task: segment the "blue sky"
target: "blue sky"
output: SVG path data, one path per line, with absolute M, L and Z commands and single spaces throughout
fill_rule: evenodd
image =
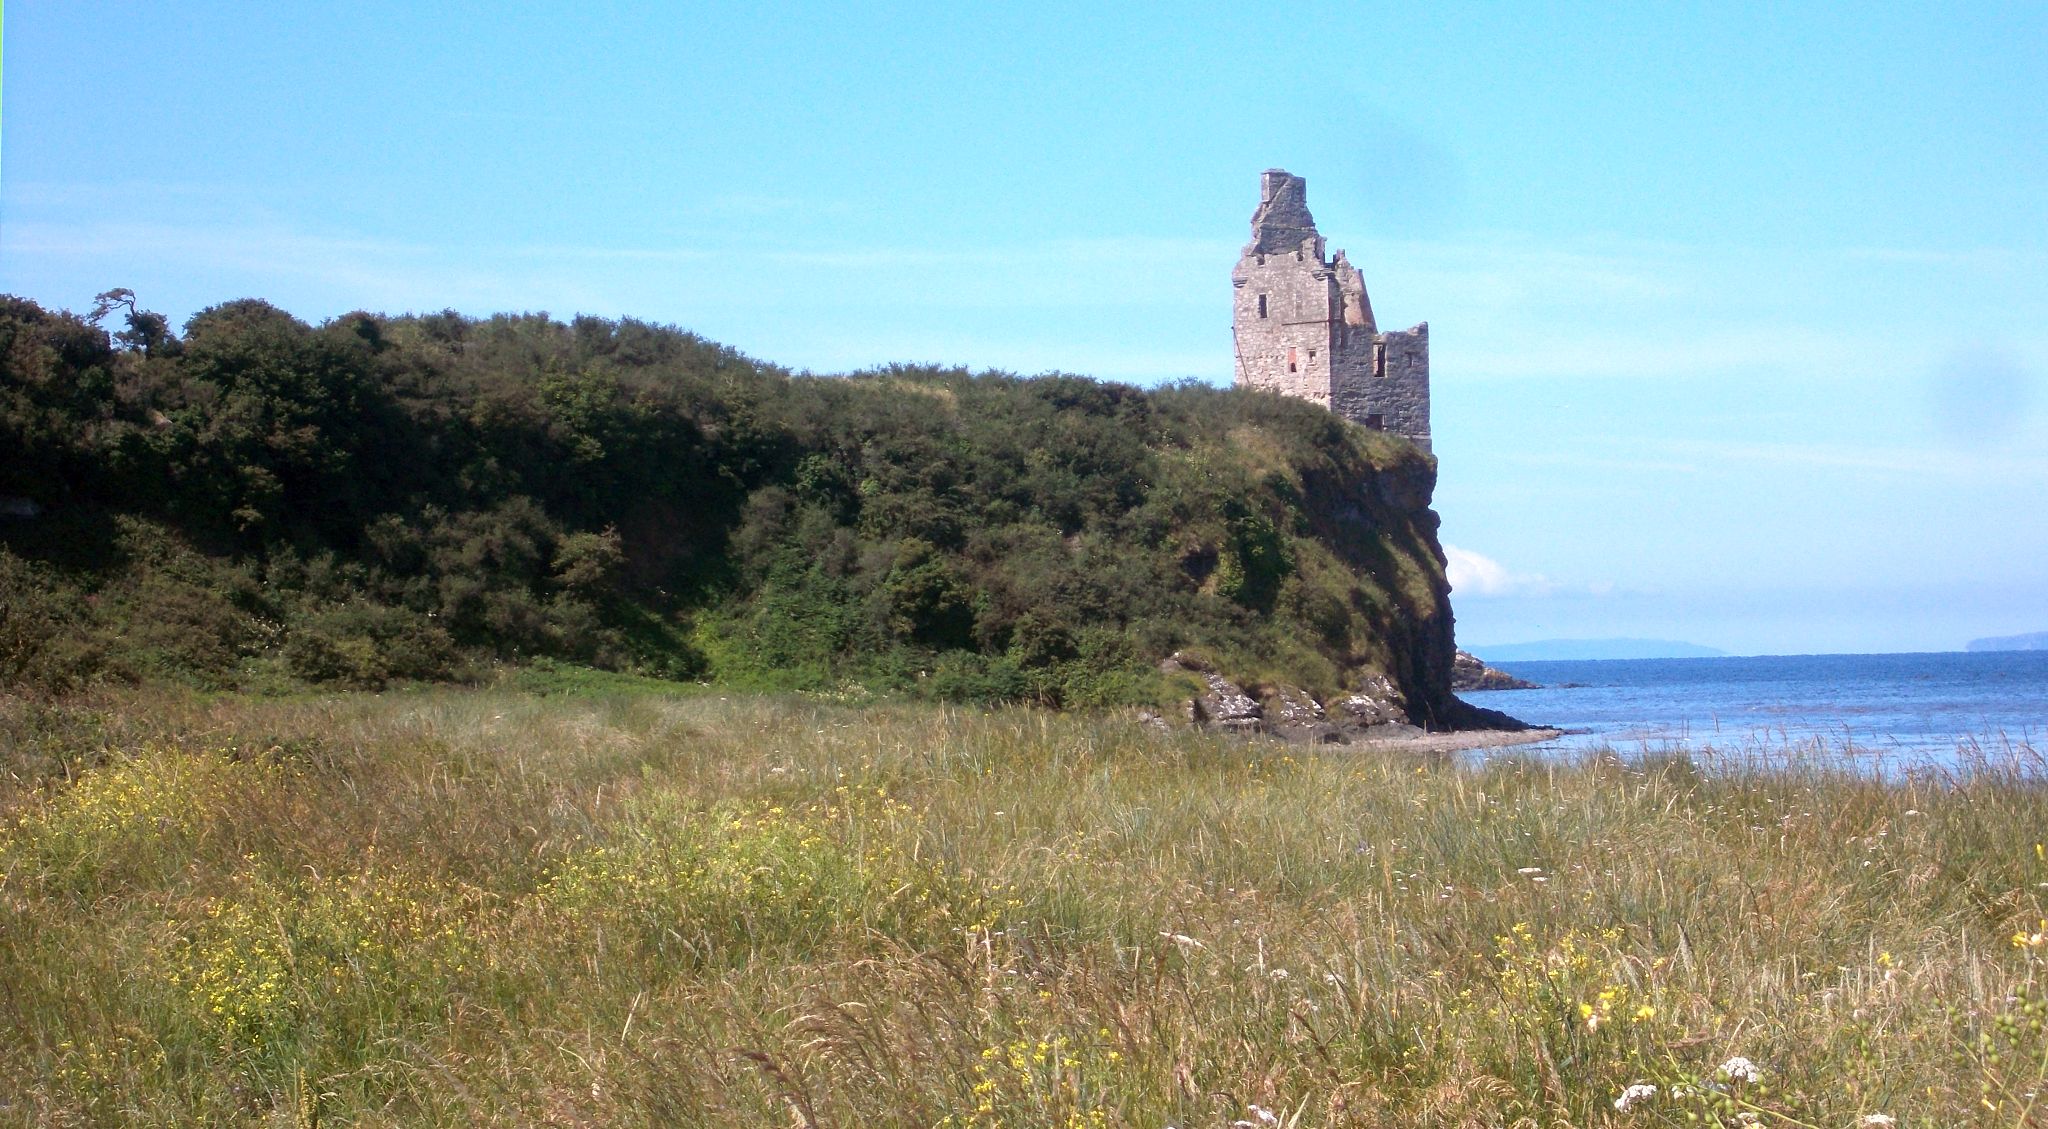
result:
M 588 312 L 674 322 L 773 361 L 824 372 L 911 359 L 1139 381 L 1230 379 L 1229 273 L 1267 166 L 1303 174 L 1321 230 L 1361 266 L 1383 324 L 1431 323 L 1443 538 L 1453 548 L 1461 642 L 1620 635 L 1678 638 L 1747 653 L 1956 648 L 1972 636 L 2048 629 L 2048 16 L 2043 5 L 1574 5 L 896 6 L 163 3 L 122 9 L 19 0 L 5 10 L 4 120 L 0 120 L 0 288 L 74 310 L 115 285 L 179 320 L 218 300 L 261 295 L 313 321 L 352 309 Z

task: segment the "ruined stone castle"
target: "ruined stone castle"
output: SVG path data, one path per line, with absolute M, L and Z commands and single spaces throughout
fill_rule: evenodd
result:
M 1379 332 L 1361 275 L 1339 249 L 1329 258 L 1306 204 L 1305 180 L 1277 168 L 1263 173 L 1261 201 L 1252 218 L 1252 235 L 1233 273 L 1237 383 L 1311 400 L 1360 425 L 1406 437 L 1426 451 L 1430 450 L 1428 323 L 1403 331 Z

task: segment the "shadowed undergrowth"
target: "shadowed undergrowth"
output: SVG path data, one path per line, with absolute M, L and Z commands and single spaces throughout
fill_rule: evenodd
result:
M 1304 752 L 1047 712 L 832 706 L 796 698 L 447 692 L 291 701 L 143 694 L 69 706 L 0 704 L 0 1120 L 10 1123 L 715 1124 L 1034 1126 L 1740 1124 L 1858 1125 L 1875 1113 L 1915 1126 L 2040 1124 L 2046 801 L 2036 784 L 2004 776 L 1887 785 L 1811 767 L 1706 773 L 1680 758 L 1551 766 L 1509 758 L 1474 767 L 1387 751 Z

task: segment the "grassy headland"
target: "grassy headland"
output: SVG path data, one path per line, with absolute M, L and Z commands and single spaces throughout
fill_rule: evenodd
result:
M 1823 768 L 1703 773 L 1683 760 L 1548 766 L 1509 757 L 1476 768 L 1356 747 L 1320 754 L 1032 709 L 972 710 L 918 703 L 857 707 L 792 697 L 587 693 L 463 691 L 261 699 L 130 690 L 64 705 L 0 703 L 0 1122 L 161 1124 L 1032 1126 L 1293 1124 L 1307 1126 L 1761 1124 L 2015 1126 L 2042 1123 L 2048 795 L 2010 776 L 1881 784 Z M 1639 1082 L 1660 1087 L 1620 1113 L 1615 1100 Z
M 20 299 L 0 298 L 0 685 L 56 694 L 91 685 L 156 682 L 264 691 L 490 679 L 497 664 L 545 660 L 758 690 L 869 689 L 941 700 L 1096 706 L 1164 699 L 1156 662 L 1178 648 L 1198 648 L 1240 681 L 1287 683 L 1325 696 L 1385 677 L 1418 725 L 1447 720 L 1451 621 L 1427 457 L 1406 442 L 1348 425 L 1313 405 L 1265 394 L 1186 386 L 1147 391 L 1060 374 L 1035 378 L 905 366 L 832 379 L 793 374 L 673 328 L 591 318 L 345 315 L 315 328 L 257 300 L 204 310 L 179 335 L 112 293 L 100 313 L 128 312 L 121 333 Z

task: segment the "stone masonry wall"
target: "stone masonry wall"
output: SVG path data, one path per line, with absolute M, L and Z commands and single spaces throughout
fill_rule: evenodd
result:
M 1372 336 L 1362 359 L 1349 364 L 1337 377 L 1329 404 L 1332 410 L 1352 421 L 1409 438 L 1425 451 L 1431 450 L 1428 342 L 1428 326 L 1426 322 L 1406 331 L 1393 331 Z
M 1239 383 L 1307 399 L 1329 408 L 1331 403 L 1333 358 L 1330 325 L 1339 300 L 1331 271 L 1320 264 L 1320 238 L 1308 237 L 1296 250 L 1270 254 L 1254 252 L 1241 263 L 1236 278 L 1234 323 Z
M 1340 250 L 1330 259 L 1306 205 L 1305 181 L 1276 168 L 1263 174 L 1261 202 L 1252 219 L 1252 237 L 1233 272 L 1233 322 L 1237 383 L 1310 400 L 1362 425 L 1401 435 L 1430 450 L 1427 323 L 1407 331 L 1378 333 L 1362 277 Z

